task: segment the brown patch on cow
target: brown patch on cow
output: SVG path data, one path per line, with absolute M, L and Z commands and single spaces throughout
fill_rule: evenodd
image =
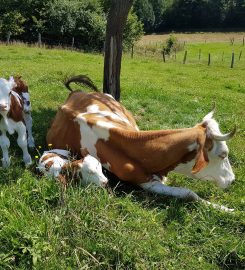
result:
M 28 92 L 28 87 L 26 83 L 21 79 L 21 76 L 14 76 L 14 80 L 16 84 L 16 86 L 12 89 L 19 94 Z
M 86 157 L 89 153 L 90 152 L 86 149 L 88 148 L 81 148 L 80 151 L 82 157 Z
M 83 159 L 79 159 L 81 160 L 76 160 L 68 163 L 63 166 L 61 170 L 61 173 L 65 178 L 67 182 L 67 184 L 72 182 L 74 183 L 78 183 L 80 180 L 79 175 L 78 177 L 77 173 L 80 167 L 79 164 L 81 164 L 83 161 Z
M 49 170 L 53 164 L 53 161 L 50 161 L 46 163 L 45 166 L 46 171 L 50 171 Z
M 81 148 L 80 144 L 81 138 L 80 131 L 80 127 L 78 123 L 74 121 L 75 116 L 70 113 L 64 108 L 60 107 L 55 117 L 49 130 L 48 131 L 46 139 L 47 143 L 48 144 L 52 144 L 52 147 L 58 149 L 68 149 L 73 153 L 80 155 L 80 148 Z
M 12 119 L 16 122 L 23 121 L 24 123 L 23 117 L 23 113 L 22 115 L 23 109 L 23 101 L 21 99 L 17 100 L 18 99 L 14 96 L 12 94 L 10 98 L 11 100 L 10 109 L 7 115 L 8 117 Z

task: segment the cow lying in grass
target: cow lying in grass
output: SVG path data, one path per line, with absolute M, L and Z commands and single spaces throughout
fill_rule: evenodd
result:
M 206 115 L 200 123 L 191 128 L 154 131 L 140 131 L 133 117 L 124 107 L 110 96 L 100 93 L 87 93 L 80 91 L 72 91 L 64 104 L 60 107 L 50 128 L 47 135 L 47 143 L 51 143 L 54 147 L 64 149 L 68 147 L 74 153 L 78 154 L 81 148 L 85 148 L 89 153 L 101 162 L 104 167 L 113 173 L 123 181 L 127 181 L 137 185 L 148 191 L 178 198 L 192 200 L 201 200 L 197 194 L 190 190 L 185 188 L 168 186 L 162 182 L 163 177 L 167 176 L 168 172 L 175 171 L 194 178 L 211 181 L 224 189 L 234 181 L 235 177 L 228 159 L 228 148 L 225 142 L 235 134 L 235 129 L 227 134 L 221 134 L 218 123 L 213 118 L 213 111 Z M 71 91 L 69 84 L 72 82 L 83 83 L 96 91 L 97 89 L 86 76 L 77 76 L 68 80 L 65 84 Z
M 0 78 L 0 146 L 3 154 L 2 163 L 3 167 L 8 167 L 10 164 L 10 160 L 8 152 L 8 149 L 10 145 L 10 142 L 6 134 L 7 133 L 12 134 L 16 131 L 18 135 L 17 142 L 19 146 L 23 152 L 23 158 L 25 165 L 30 165 L 32 161 L 31 157 L 29 154 L 27 147 L 27 132 L 25 124 L 25 114 L 24 110 L 25 103 L 23 97 L 14 90 L 18 87 L 13 77 L 8 80 Z
M 106 186 L 108 181 L 102 172 L 102 167 L 100 162 L 96 159 L 90 155 L 86 154 L 81 159 L 77 160 L 72 159 L 70 152 L 65 150 L 59 149 L 54 149 L 49 151 L 45 151 L 41 157 L 37 168 L 45 175 L 56 178 L 64 185 L 66 185 L 72 181 L 80 182 L 85 185 L 92 183 L 99 186 Z

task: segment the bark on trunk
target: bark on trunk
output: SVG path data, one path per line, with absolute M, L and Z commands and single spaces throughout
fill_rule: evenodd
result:
M 125 25 L 127 18 L 128 13 L 133 3 L 133 0 L 111 0 L 111 7 L 109 13 L 107 22 L 106 35 L 105 47 L 104 68 L 104 73 L 103 92 L 111 94 L 116 100 L 120 100 L 120 73 L 121 69 L 122 47 L 122 41 L 123 29 Z

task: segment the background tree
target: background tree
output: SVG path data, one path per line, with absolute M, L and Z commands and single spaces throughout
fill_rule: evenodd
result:
M 24 29 L 23 25 L 25 21 L 25 19 L 19 12 L 15 11 L 11 11 L 7 13 L 6 13 L 2 16 L 1 25 L 1 31 L 3 35 L 7 37 L 7 43 L 9 43 L 10 37 L 11 35 L 14 36 L 21 34 L 23 31 L 24 33 Z
M 111 6 L 109 12 L 107 21 L 106 34 L 105 48 L 104 67 L 104 73 L 103 92 L 111 94 L 116 100 L 120 100 L 120 74 L 121 68 L 122 48 L 122 44 L 123 30 L 126 23 L 127 17 L 130 9 L 133 3 L 133 0 L 111 0 Z

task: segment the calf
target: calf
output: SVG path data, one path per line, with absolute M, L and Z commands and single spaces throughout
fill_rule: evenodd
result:
M 78 160 L 73 160 L 71 157 L 70 152 L 65 150 L 59 149 L 54 149 L 49 151 L 45 151 L 41 157 L 37 168 L 45 175 L 54 177 L 58 179 L 65 185 L 72 180 L 75 181 L 80 181 L 84 184 L 88 184 L 92 183 L 101 186 L 105 186 L 108 182 L 107 178 L 103 175 L 102 171 L 102 167 L 99 161 L 90 155 L 86 155 L 82 158 Z
M 47 143 L 52 143 L 54 147 L 71 149 L 75 153 L 79 153 L 80 148 L 86 148 L 89 154 L 97 158 L 105 168 L 112 172 L 123 181 L 127 181 L 140 186 L 144 189 L 156 193 L 185 199 L 200 200 L 197 194 L 186 188 L 166 186 L 161 180 L 172 170 L 194 178 L 212 181 L 222 188 L 226 188 L 235 178 L 228 157 L 228 148 L 225 142 L 235 134 L 235 128 L 232 132 L 223 135 L 220 131 L 218 123 L 213 118 L 214 110 L 204 117 L 202 122 L 191 128 L 153 131 L 140 131 L 133 117 L 124 107 L 110 96 L 100 93 L 87 93 L 80 91 L 73 91 L 59 109 L 47 134 Z M 67 82 L 81 82 L 95 90 L 83 78 L 77 76 Z
M 18 135 L 17 142 L 23 153 L 23 158 L 25 165 L 30 165 L 32 161 L 27 148 L 27 136 L 26 127 L 24 123 L 24 102 L 21 96 L 17 92 L 13 90 L 17 85 L 15 81 L 12 77 L 8 80 L 0 78 L 0 146 L 3 154 L 2 163 L 3 167 L 7 167 L 10 165 L 10 161 L 8 151 L 9 145 L 10 147 L 10 142 L 6 134 L 7 133 L 12 134 L 16 131 Z
M 32 133 L 32 125 L 31 106 L 30 97 L 27 84 L 21 79 L 21 76 L 16 76 L 15 75 L 14 80 L 16 84 L 14 88 L 12 90 L 19 94 L 19 95 L 22 99 L 23 103 L 23 118 L 26 126 L 27 132 L 27 139 L 28 147 L 33 148 L 35 147 L 35 144 L 34 139 Z

